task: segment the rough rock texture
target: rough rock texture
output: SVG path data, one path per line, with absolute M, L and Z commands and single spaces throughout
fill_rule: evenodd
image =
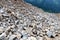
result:
M 60 40 L 60 20 L 55 14 L 44 12 L 37 8 L 32 6 L 33 5 L 27 4 L 25 3 L 20 0 L 0 0 L 0 40 Z

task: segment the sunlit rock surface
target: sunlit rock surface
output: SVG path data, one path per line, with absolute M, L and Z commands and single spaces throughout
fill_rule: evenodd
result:
M 31 4 L 44 10 L 45 11 L 57 13 L 60 13 L 60 0 L 23 0 L 26 2 Z

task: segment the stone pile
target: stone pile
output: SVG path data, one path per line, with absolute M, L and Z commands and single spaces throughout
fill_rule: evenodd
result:
M 10 0 L 7 1 L 7 0 L 2 0 L 0 1 L 0 40 L 60 40 L 60 19 L 55 14 L 51 14 L 50 13 L 49 14 L 44 12 L 44 13 L 37 12 L 37 11 L 31 10 L 28 8 L 22 5 L 22 3 L 19 3 L 19 1 L 15 2 L 14 1 Z M 18 2 L 18 3 L 17 3 Z M 17 5 L 18 4 L 18 5 Z

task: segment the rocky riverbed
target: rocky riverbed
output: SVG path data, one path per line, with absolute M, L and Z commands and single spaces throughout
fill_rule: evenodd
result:
M 0 40 L 60 40 L 60 18 L 57 17 L 54 13 L 50 13 L 42 11 L 42 10 L 35 7 L 30 4 L 24 3 L 23 1 L 19 0 L 0 0 Z

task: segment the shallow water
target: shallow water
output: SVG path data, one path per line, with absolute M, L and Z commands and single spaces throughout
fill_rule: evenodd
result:
M 60 0 L 23 0 L 26 2 L 31 4 L 44 10 L 45 11 L 56 13 L 60 13 Z

